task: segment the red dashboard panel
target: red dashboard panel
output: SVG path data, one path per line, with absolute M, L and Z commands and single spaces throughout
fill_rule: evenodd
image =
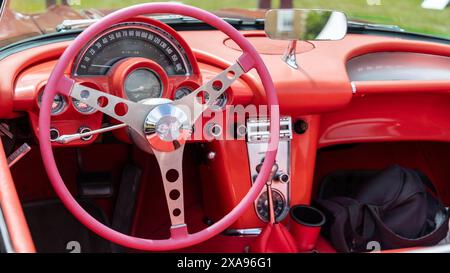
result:
M 15 88 L 14 99 L 15 101 L 14 108 L 19 111 L 26 111 L 29 115 L 30 120 L 36 139 L 38 136 L 38 125 L 39 105 L 38 98 L 44 89 L 46 81 L 56 61 L 48 61 L 31 67 L 22 72 L 17 78 L 17 83 Z M 67 97 L 64 97 L 66 105 L 62 111 L 58 114 L 53 116 L 52 121 L 52 128 L 56 129 L 60 135 L 65 134 L 72 134 L 78 132 L 82 128 L 89 128 L 93 130 L 100 128 L 103 115 L 101 112 L 97 112 L 90 114 L 84 114 L 77 111 L 71 99 Z M 95 136 L 87 141 L 77 140 L 69 145 L 79 145 L 92 143 L 97 138 Z M 60 145 L 55 143 L 56 147 Z
M 353 57 L 372 52 L 397 51 L 449 55 L 448 46 L 415 41 L 411 41 L 385 37 L 350 35 L 340 42 L 314 42 L 315 49 L 299 54 L 298 60 L 302 70 L 292 70 L 281 61 L 280 55 L 268 54 L 261 55 L 268 66 L 274 80 L 279 95 L 281 112 L 295 117 L 302 114 L 323 113 L 345 108 L 353 98 L 352 90 L 345 67 L 347 61 Z M 37 94 L 30 92 L 31 81 L 34 81 L 35 89 L 46 80 L 46 74 L 50 72 L 53 64 L 51 60 L 56 60 L 69 42 L 64 42 L 33 48 L 10 56 L 0 62 L 0 67 L 4 72 L 0 86 L 0 116 L 5 118 L 15 116 L 25 111 L 32 111 L 34 107 L 31 102 L 34 98 L 26 96 Z M 201 62 L 209 65 L 207 69 L 203 69 L 202 74 L 207 74 L 214 67 L 221 68 L 233 62 L 240 55 L 240 51 L 230 48 L 223 43 L 227 38 L 223 34 L 213 31 L 190 31 L 180 33 L 194 51 L 197 59 Z M 449 84 L 446 80 L 441 82 L 359 82 L 355 83 L 359 95 L 368 92 L 408 92 L 411 88 L 418 91 L 447 92 Z M 245 90 L 233 92 L 233 100 L 238 101 L 242 97 L 242 102 L 264 103 L 264 94 L 256 74 L 251 71 L 244 79 L 250 88 Z M 203 42 L 203 37 L 208 37 L 208 43 Z M 23 75 L 29 72 L 33 75 Z M 263 39 L 257 40 L 263 42 Z
M 333 42 L 313 42 L 298 54 L 299 70 L 293 70 L 281 61 L 281 52 L 261 51 L 261 56 L 268 67 L 278 92 L 281 114 L 290 116 L 294 119 L 302 118 L 308 122 L 309 128 L 305 134 L 295 135 L 292 144 L 292 204 L 310 203 L 316 152 L 317 148 L 342 143 L 420 139 L 450 141 L 449 102 L 450 81 L 405 81 L 355 82 L 353 88 L 346 70 L 347 61 L 354 57 L 375 52 L 412 52 L 450 56 L 450 46 L 388 37 L 360 35 L 348 35 L 344 40 Z M 34 129 L 37 130 L 37 110 L 36 97 L 40 86 L 44 84 L 56 61 L 70 42 L 60 42 L 23 51 L 0 60 L 0 70 L 5 72 L 1 75 L 0 88 L 0 118 L 10 118 L 28 112 Z M 234 207 L 251 186 L 246 148 L 244 141 L 228 142 L 217 141 L 207 144 L 207 148 L 221 155 L 204 170 L 206 211 L 214 219 L 219 218 Z M 178 33 L 192 49 L 199 64 L 199 81 L 207 80 L 234 62 L 242 52 L 229 44 L 225 35 L 216 31 L 185 31 Z M 231 87 L 229 104 L 265 104 L 264 90 L 256 73 L 252 70 Z M 72 133 L 85 123 L 94 128 L 100 126 L 102 116 L 99 112 L 88 117 L 69 110 L 65 113 L 53 118 L 55 123 L 65 133 Z M 251 207 L 246 215 L 235 224 L 236 228 L 262 226 Z M 263 44 L 270 41 L 262 36 L 262 32 L 253 31 L 245 33 L 252 37 L 259 37 L 252 42 L 264 49 Z M 172 92 L 166 92 L 165 96 L 173 96 Z M 215 180 L 214 184 L 206 182 L 211 179 Z M 119 138 L 126 139 L 122 133 Z
M 115 67 L 104 76 L 82 76 L 72 75 L 76 81 L 90 87 L 122 97 L 126 97 L 124 89 L 124 76 L 135 70 L 144 68 L 153 71 L 158 71 L 159 78 L 163 79 L 163 91 L 162 96 L 168 98 L 173 98 L 176 88 L 183 86 L 191 86 L 195 90 L 201 83 L 201 79 L 197 62 L 192 52 L 188 46 L 178 33 L 166 25 L 154 20 L 147 18 L 140 17 L 133 20 L 133 21 L 157 28 L 176 40 L 183 49 L 186 55 L 189 66 L 191 70 L 189 75 L 167 77 L 166 73 L 157 63 L 141 58 L 130 58 Z M 37 137 L 38 127 L 37 123 L 39 108 L 38 98 L 41 94 L 45 86 L 46 81 L 52 70 L 60 53 L 58 55 L 48 56 L 40 60 L 36 60 L 37 64 L 20 72 L 17 78 L 14 95 L 14 110 L 28 112 L 35 135 Z M 93 130 L 99 129 L 102 125 L 103 114 L 101 112 L 87 113 L 83 113 L 75 108 L 75 101 L 67 97 L 63 96 L 66 105 L 63 110 L 53 116 L 52 121 L 51 128 L 58 135 L 77 133 L 86 128 Z M 91 144 L 97 137 L 96 135 L 88 140 L 78 140 L 64 145 L 69 146 Z M 119 139 L 129 142 L 125 129 L 114 132 Z M 67 74 L 72 74 L 68 71 L 75 71 L 74 65 L 76 63 L 74 59 L 67 69 Z M 59 49 L 64 49 L 68 43 L 59 43 Z M 57 143 L 53 143 L 54 146 L 62 146 Z M 115 123 L 114 119 L 109 121 Z

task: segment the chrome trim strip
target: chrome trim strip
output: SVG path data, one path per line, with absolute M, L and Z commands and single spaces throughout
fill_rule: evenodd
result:
M 357 88 L 355 82 L 352 81 L 351 84 L 352 90 L 352 94 L 356 94 L 357 92 Z
M 7 124 L 5 123 L 0 123 L 0 136 L 4 136 L 3 135 L 9 138 L 9 139 L 13 139 L 14 138 L 13 134 L 9 131 L 9 128 Z
M 223 233 L 224 235 L 229 236 L 257 236 L 261 233 L 262 229 L 263 228 L 248 228 L 246 229 L 226 229 Z
M 17 162 L 27 154 L 31 149 L 31 147 L 26 143 L 23 144 L 11 154 L 8 156 L 7 161 L 8 165 L 10 168 Z

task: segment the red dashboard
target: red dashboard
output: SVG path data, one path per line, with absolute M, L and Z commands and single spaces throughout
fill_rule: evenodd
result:
M 278 95 L 281 114 L 295 120 L 302 119 L 309 127 L 305 133 L 293 135 L 291 161 L 291 204 L 309 203 L 311 199 L 316 152 L 318 148 L 344 143 L 413 140 L 450 141 L 450 79 L 444 75 L 441 79 L 415 79 L 353 80 L 349 77 L 348 62 L 356 57 L 372 53 L 400 52 L 405 53 L 419 53 L 442 58 L 441 66 L 445 69 L 450 69 L 450 46 L 446 45 L 388 37 L 351 34 L 341 41 L 327 42 L 300 42 L 298 56 L 299 70 L 291 69 L 280 59 L 287 42 L 269 40 L 262 31 L 249 31 L 244 33 L 260 53 L 272 76 Z M 39 96 L 56 62 L 70 41 L 39 46 L 24 50 L 0 60 L 0 118 L 12 118 L 27 114 L 36 137 L 38 133 Z M 161 79 L 164 86 L 161 97 L 173 99 L 177 90 L 184 84 L 194 89 L 231 64 L 241 55 L 241 51 L 221 32 L 208 30 L 175 32 L 169 29 L 163 29 L 179 42 L 191 67 L 191 73 Z M 214 141 L 206 144 L 208 150 L 218 155 L 207 167 L 214 175 L 204 170 L 204 181 L 213 180 L 217 183 L 204 183 L 204 200 L 206 212 L 213 220 L 218 219 L 235 206 L 248 191 L 251 184 L 247 182 L 250 176 L 248 159 L 241 153 L 247 149 L 245 141 Z M 99 129 L 105 119 L 101 112 L 82 113 L 75 108 L 73 101 L 63 97 L 67 103 L 58 114 L 53 116 L 51 126 L 61 134 L 72 134 L 84 127 Z M 251 70 L 227 91 L 227 104 L 265 104 L 264 90 L 256 73 Z M 104 91 L 126 98 L 122 82 L 107 81 L 103 76 L 83 75 L 78 80 Z M 260 227 L 262 222 L 250 208 L 247 213 L 234 224 L 233 228 L 247 228 Z M 164 69 L 153 62 L 142 61 L 141 65 L 155 70 Z M 96 141 L 94 137 L 86 141 L 80 140 L 69 145 L 86 145 Z M 114 133 L 120 140 L 129 141 L 123 131 Z M 415 58 L 405 55 L 402 62 L 416 62 Z M 118 67 L 112 73 L 127 73 Z M 164 28 L 162 24 L 156 23 L 159 27 Z
M 434 80 L 422 80 L 364 81 L 351 83 L 346 69 L 347 61 L 355 57 L 375 52 L 410 52 L 444 56 L 450 57 L 448 46 L 444 45 L 386 37 L 349 34 L 343 41 L 325 42 L 312 42 L 306 45 L 309 49 L 299 54 L 299 62 L 303 68 L 299 70 L 294 70 L 284 65 L 280 59 L 281 51 L 264 52 L 264 46 L 274 42 L 264 37 L 262 32 L 247 32 L 245 36 L 252 37 L 258 35 L 259 39 L 249 39 L 259 50 L 271 73 L 275 83 L 279 97 L 282 112 L 294 116 L 327 112 L 345 108 L 352 100 L 365 94 L 374 93 L 427 92 L 442 93 L 449 89 L 450 79 Z M 37 95 L 40 91 L 58 57 L 70 42 L 61 42 L 25 50 L 7 57 L 0 62 L 3 71 L 0 96 L 2 105 L 0 116 L 5 118 L 19 115 L 27 111 L 31 111 L 36 105 Z M 208 74 L 214 74 L 214 67 L 219 68 L 229 64 L 240 55 L 240 51 L 227 45 L 227 37 L 219 32 L 211 31 L 185 31 L 179 33 L 192 49 L 201 70 L 202 77 L 208 77 Z M 232 93 L 233 98 L 244 102 L 263 102 L 264 95 L 256 75 L 251 72 L 245 78 L 245 84 L 249 87 Z M 208 36 L 210 42 L 204 43 L 200 37 Z M 170 98 L 173 94 L 168 92 L 163 95 Z M 352 88 L 356 89 L 354 97 Z

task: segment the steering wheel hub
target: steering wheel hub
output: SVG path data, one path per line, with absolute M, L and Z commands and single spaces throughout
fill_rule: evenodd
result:
M 149 112 L 144 122 L 144 133 L 152 148 L 161 151 L 172 151 L 178 148 L 185 143 L 186 139 L 192 132 L 192 127 L 186 114 L 178 107 L 172 104 L 166 103 L 157 106 Z

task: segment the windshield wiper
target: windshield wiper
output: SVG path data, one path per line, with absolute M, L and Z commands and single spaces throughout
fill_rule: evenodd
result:
M 405 30 L 400 27 L 396 25 L 372 24 L 374 23 L 364 23 L 352 21 L 349 21 L 348 23 L 348 27 L 353 29 L 368 30 L 377 30 L 388 31 L 401 32 L 405 32 Z
M 167 24 L 172 25 L 194 25 L 205 24 L 205 23 L 195 18 L 178 15 L 161 15 L 159 16 L 152 16 L 149 18 L 155 19 Z M 57 32 L 62 32 L 76 29 L 80 29 L 85 28 L 95 23 L 101 19 L 80 19 L 76 20 L 65 20 L 55 28 Z M 264 19 L 250 19 L 228 18 L 222 18 L 223 20 L 236 27 L 241 27 L 264 26 Z
M 95 23 L 100 20 L 98 19 L 78 19 L 74 20 L 64 20 L 61 24 L 57 25 L 56 30 L 58 32 L 68 31 L 69 30 L 83 28 L 90 26 L 90 25 Z
M 83 19 L 69 20 L 65 20 L 60 24 L 56 27 L 56 31 L 59 32 L 75 29 L 85 28 L 99 21 L 102 18 L 97 18 L 93 19 Z M 186 17 L 178 15 L 164 15 L 162 16 L 154 16 L 150 17 L 153 18 L 157 20 L 161 20 L 165 22 L 170 22 L 174 21 L 179 22 L 181 19 L 184 23 L 190 20 L 196 20 L 196 19 L 188 17 Z
M 386 25 L 380 24 L 364 23 L 352 21 L 348 21 L 348 27 L 349 33 L 364 34 L 370 34 L 391 36 L 401 38 L 418 40 L 422 41 L 437 42 L 441 43 L 450 44 L 450 40 L 447 38 L 435 36 L 431 35 L 407 31 L 400 27 L 395 25 Z

